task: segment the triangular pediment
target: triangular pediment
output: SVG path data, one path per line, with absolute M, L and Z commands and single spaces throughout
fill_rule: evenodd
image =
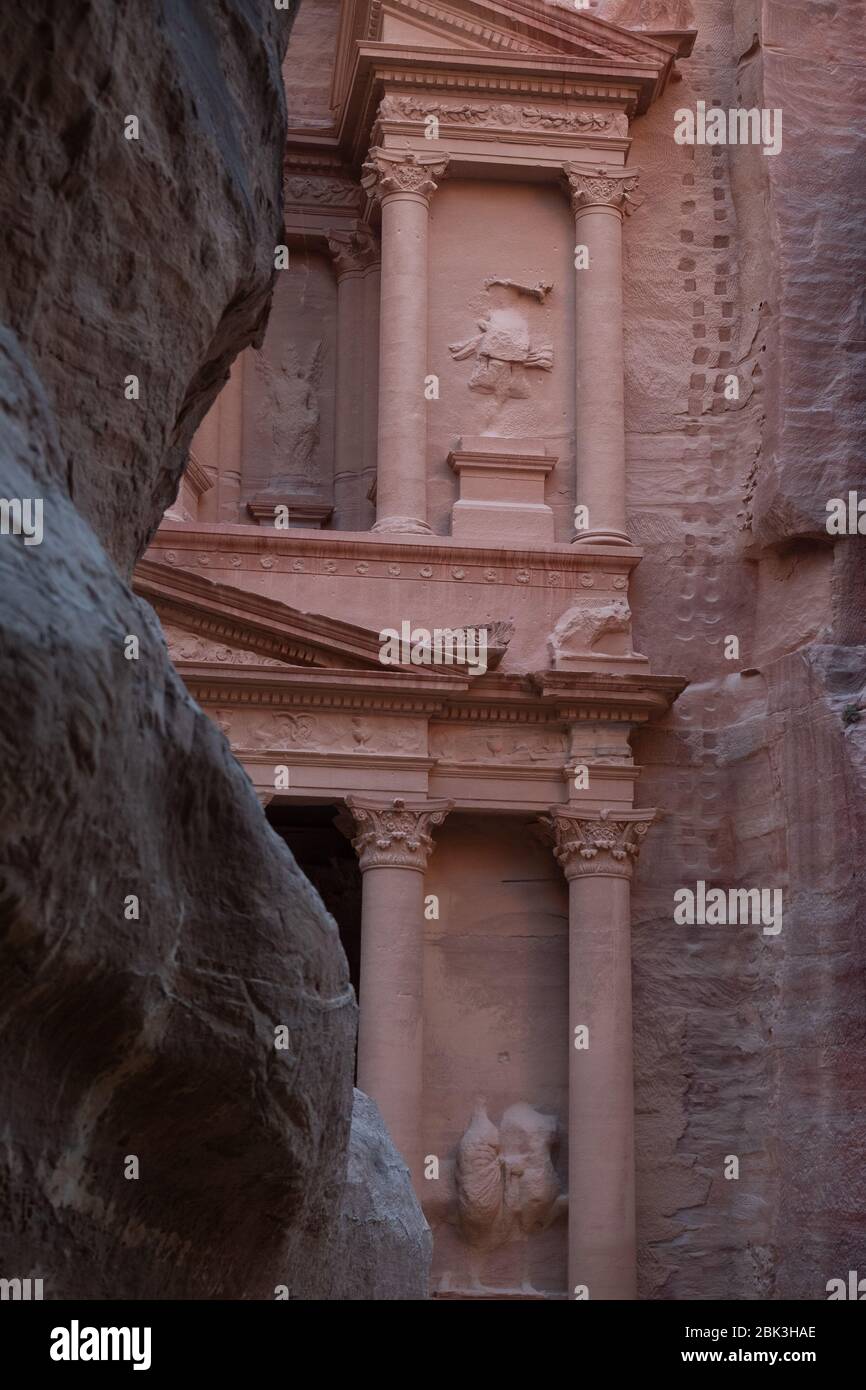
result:
M 449 0 L 386 0 L 379 6 L 373 6 L 367 39 L 389 45 L 405 45 L 420 49 L 472 51 L 548 56 L 557 55 L 594 62 L 639 66 L 658 65 L 668 61 L 676 47 L 673 38 L 636 33 L 553 0 Z
M 344 0 L 331 95 L 339 138 L 351 163 L 364 158 L 364 142 L 375 118 L 375 105 L 385 88 L 375 74 L 382 73 L 390 81 L 396 72 L 404 89 L 412 84 L 413 73 L 424 87 L 446 84 L 463 93 L 472 89 L 479 72 L 506 83 L 524 82 L 523 91 L 554 90 L 550 83 L 590 84 L 597 97 L 608 87 L 615 101 L 626 100 L 631 115 L 645 111 L 664 90 L 678 57 L 687 56 L 693 46 L 695 31 L 635 32 L 568 6 L 563 0 Z

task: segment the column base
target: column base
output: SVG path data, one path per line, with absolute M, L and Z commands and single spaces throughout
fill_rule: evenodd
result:
M 372 528 L 373 532 L 428 534 L 432 534 L 432 528 L 425 522 L 417 518 L 401 516 L 391 516 L 376 521 Z
M 612 529 L 594 529 L 576 533 L 569 544 L 576 546 L 583 545 L 599 545 L 599 544 L 632 546 L 633 543 L 627 534 L 623 531 Z

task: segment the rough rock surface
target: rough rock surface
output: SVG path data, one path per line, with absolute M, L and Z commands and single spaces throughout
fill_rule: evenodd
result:
M 641 802 L 666 808 L 639 868 L 634 912 L 635 1004 L 641 1297 L 823 1300 L 828 1279 L 866 1268 L 863 981 L 866 958 L 863 873 L 866 718 L 857 712 L 866 678 L 865 538 L 826 535 L 826 501 L 866 487 L 862 464 L 862 297 L 854 292 L 864 272 L 862 110 L 855 95 L 866 66 L 860 5 L 798 0 L 690 0 L 697 48 L 661 101 L 635 125 L 631 161 L 640 168 L 646 201 L 625 230 L 630 526 L 645 554 L 630 592 L 637 646 L 661 669 L 692 681 L 664 726 L 635 738 L 635 758 L 644 768 Z M 784 925 L 775 939 L 750 926 L 677 928 L 672 921 L 673 892 L 703 879 L 712 886 L 782 888 Z M 675 146 L 673 112 L 701 100 L 726 108 L 755 106 L 783 112 L 783 151 L 770 157 L 754 146 Z M 642 0 L 601 0 L 596 13 L 652 28 L 676 21 L 679 5 Z M 740 1159 L 739 1180 L 724 1177 L 727 1154 Z M 729 373 L 739 377 L 739 400 L 724 396 Z M 726 659 L 724 638 L 739 638 L 737 659 Z
M 123 580 L 175 490 L 190 436 L 224 378 L 231 358 L 264 329 L 280 225 L 279 191 L 284 118 L 280 68 L 288 18 L 267 0 L 157 0 L 124 18 L 110 0 L 31 1 L 4 7 L 0 29 L 4 71 L 0 347 L 0 496 L 44 502 L 44 539 L 30 546 L 21 535 L 0 535 L 0 1013 L 3 1065 L 0 1074 L 0 1267 L 5 1277 L 42 1277 L 47 1297 L 273 1297 L 277 1283 L 292 1283 L 300 1239 L 307 1259 L 325 1259 L 348 1138 L 355 1008 L 336 928 L 281 841 L 268 830 L 252 789 L 218 731 L 190 700 L 171 666 L 155 617 Z M 127 114 L 139 115 L 140 139 L 123 139 Z M 274 1028 L 289 1025 L 290 1049 L 275 1051 Z M 125 400 L 124 377 L 138 375 L 140 399 Z M 128 634 L 139 640 L 138 660 L 124 657 Z
M 428 1226 L 420 1214 L 407 1167 L 391 1142 L 376 1104 L 356 1088 L 354 1092 L 347 1175 L 340 1212 L 331 1237 L 328 1261 L 298 1261 L 299 1275 L 289 1295 L 303 1300 L 426 1300 L 433 1243 Z

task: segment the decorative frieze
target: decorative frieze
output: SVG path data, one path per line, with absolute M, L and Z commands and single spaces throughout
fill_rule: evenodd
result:
M 361 201 L 361 189 L 345 180 L 326 177 L 289 175 L 283 184 L 286 205 L 312 205 L 318 207 L 358 209 Z
M 399 797 L 380 802 L 349 795 L 346 802 L 359 832 L 352 842 L 359 857 L 361 870 L 380 867 L 395 867 L 413 869 L 423 872 L 434 846 L 432 830 L 442 824 L 454 804 L 450 801 L 409 800 Z
M 626 114 L 611 110 L 576 109 L 560 104 L 540 105 L 506 101 L 464 100 L 443 100 L 414 93 L 388 93 L 379 105 L 378 116 L 379 121 L 428 124 L 430 117 L 449 127 L 518 132 L 526 131 L 576 135 L 606 132 L 619 136 L 626 136 L 629 130 Z
M 413 152 L 399 153 L 387 152 L 379 147 L 372 147 L 363 168 L 361 184 L 369 195 L 380 200 L 394 193 L 413 193 L 426 198 L 430 198 L 438 186 L 436 181 L 444 176 L 449 160 L 447 155 L 437 154 L 424 155 Z
M 553 835 L 555 856 L 568 880 L 585 875 L 630 878 L 644 838 L 657 815 L 656 810 L 582 812 L 571 808 L 553 807 L 541 821 Z

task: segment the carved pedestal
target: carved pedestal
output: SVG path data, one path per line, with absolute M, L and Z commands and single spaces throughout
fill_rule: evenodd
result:
M 555 540 L 553 511 L 544 501 L 545 480 L 555 466 L 557 459 L 547 454 L 544 445 L 531 440 L 476 438 L 462 438 L 459 448 L 449 454 L 448 463 L 460 479 L 460 496 L 452 510 L 452 536 L 458 540 L 485 540 L 494 544 L 506 542 L 546 544 Z

